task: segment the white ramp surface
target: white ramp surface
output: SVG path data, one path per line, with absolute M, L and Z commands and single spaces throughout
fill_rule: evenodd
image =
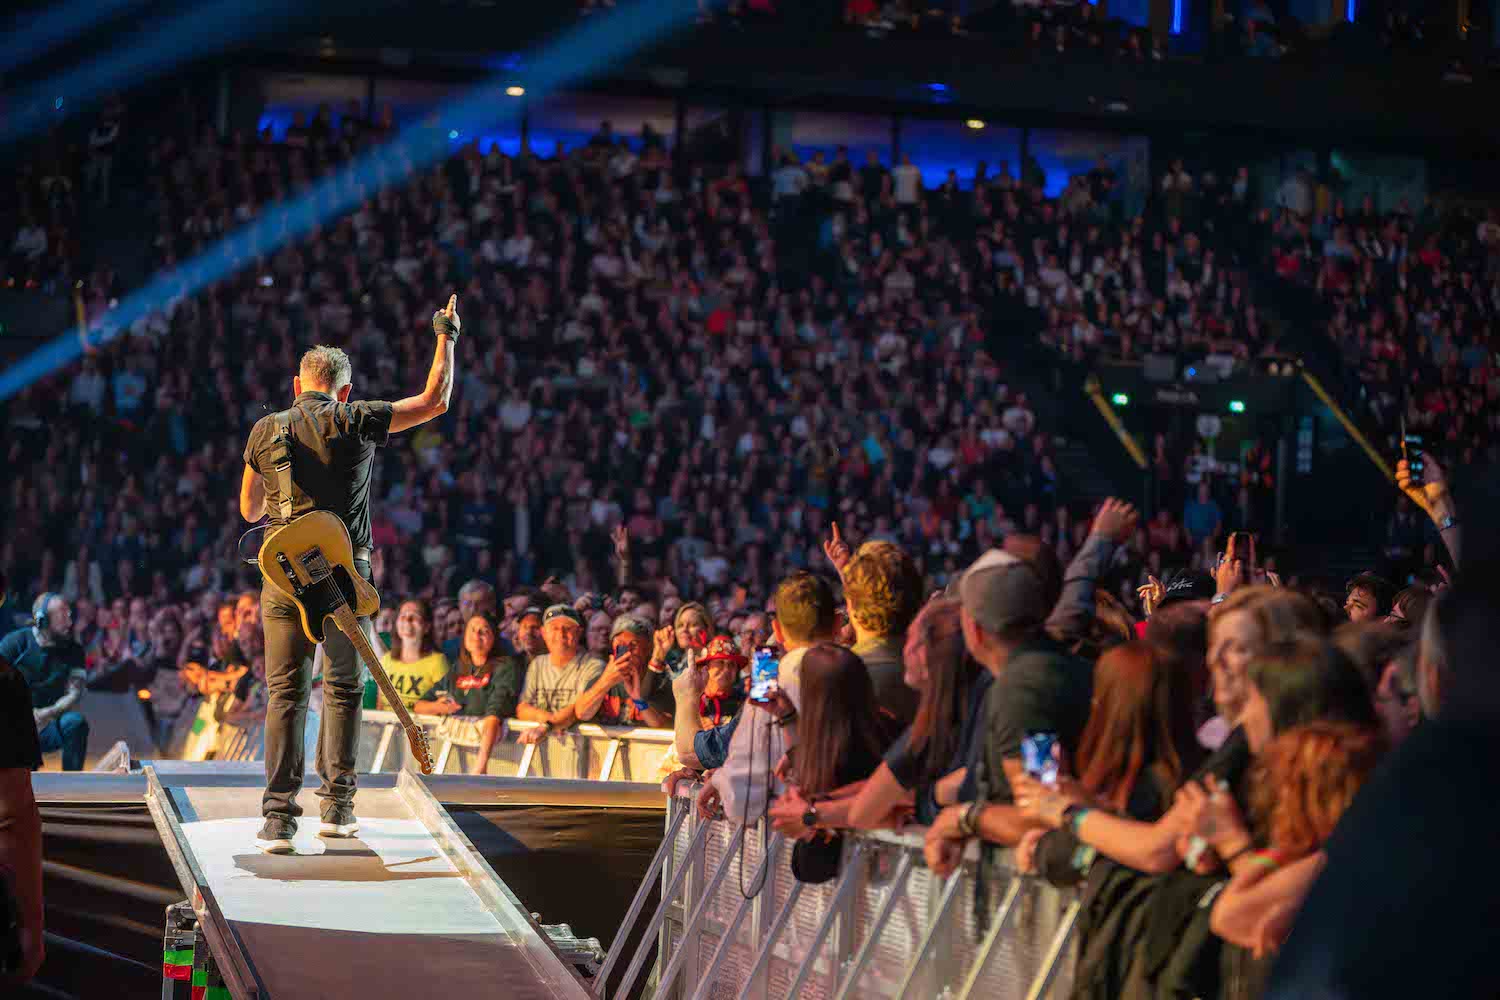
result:
M 258 980 L 262 997 L 331 999 L 389 996 L 405 990 L 430 997 L 437 986 L 447 995 L 580 999 L 586 994 L 579 980 L 564 966 L 508 890 L 492 891 L 484 880 L 498 882 L 480 859 L 481 871 L 456 868 L 451 842 L 445 846 L 430 814 L 420 818 L 407 795 L 395 787 L 364 788 L 358 793 L 355 810 L 361 829 L 353 839 L 319 839 L 317 798 L 308 789 L 298 798 L 303 810 L 294 855 L 266 855 L 255 847 L 262 789 L 243 782 L 196 784 L 184 775 L 172 774 L 164 790 L 179 821 L 181 845 L 231 933 L 221 946 L 238 949 Z M 440 822 L 450 822 L 437 806 Z

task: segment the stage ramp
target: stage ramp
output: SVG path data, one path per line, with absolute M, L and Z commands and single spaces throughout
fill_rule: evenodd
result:
M 264 780 L 262 775 L 147 768 L 147 803 L 226 986 L 235 998 L 350 1000 L 393 995 L 430 995 L 436 982 L 445 993 L 567 1000 L 588 1000 L 588 991 L 523 905 L 502 882 L 419 778 L 410 773 L 362 778 L 355 811 L 362 828 L 355 839 L 318 839 L 317 800 L 309 787 L 298 796 L 304 812 L 296 841 L 297 855 L 269 856 L 255 848 Z

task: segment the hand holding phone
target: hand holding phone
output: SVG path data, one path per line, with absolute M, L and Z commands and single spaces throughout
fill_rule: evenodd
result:
M 1425 482 L 1425 473 L 1424 436 L 1408 433 L 1404 414 L 1400 419 L 1401 451 L 1402 457 L 1407 463 L 1409 478 L 1409 485 L 1420 488 Z
M 1034 731 L 1028 733 L 1023 739 L 1021 745 L 1024 771 L 1031 777 L 1048 788 L 1056 788 L 1061 768 L 1061 744 L 1055 732 Z
M 770 702 L 779 690 L 779 661 L 770 647 L 763 646 L 756 649 L 752 658 L 749 700 L 755 703 L 762 704 Z

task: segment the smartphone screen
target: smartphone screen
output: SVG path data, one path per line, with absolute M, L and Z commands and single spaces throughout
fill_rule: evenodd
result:
M 779 689 L 779 662 L 772 650 L 767 647 L 761 647 L 756 649 L 752 659 L 751 682 L 749 697 L 751 701 L 764 703 L 770 700 Z
M 1422 485 L 1424 481 L 1425 463 L 1423 450 L 1424 440 L 1423 435 L 1411 434 L 1403 434 L 1403 451 L 1407 458 L 1410 480 L 1413 485 Z
M 1059 774 L 1060 744 L 1056 733 L 1050 732 L 1032 731 L 1024 737 L 1021 745 L 1024 771 L 1031 777 L 1048 786 L 1056 786 Z

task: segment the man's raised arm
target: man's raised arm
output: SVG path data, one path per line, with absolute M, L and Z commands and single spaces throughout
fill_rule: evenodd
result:
M 433 325 L 437 340 L 434 357 L 424 389 L 420 394 L 399 400 L 394 403 L 390 432 L 395 433 L 420 425 L 445 412 L 448 407 L 454 381 L 455 343 L 459 336 L 460 320 L 456 310 L 456 293 L 445 308 L 434 314 Z

